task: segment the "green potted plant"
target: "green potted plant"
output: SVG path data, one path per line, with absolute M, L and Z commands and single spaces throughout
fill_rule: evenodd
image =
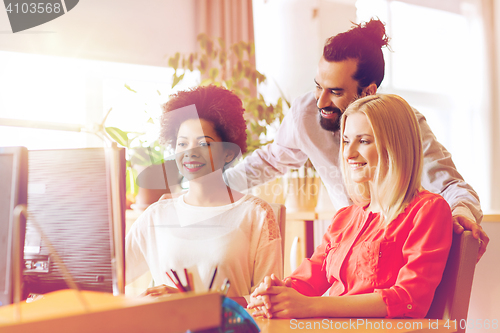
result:
M 153 196 L 156 198 L 157 194 L 138 186 L 137 177 L 146 167 L 163 163 L 164 155 L 164 148 L 159 144 L 158 140 L 147 145 L 144 138 L 145 133 L 138 132 L 124 131 L 116 127 L 105 127 L 106 133 L 116 142 L 127 149 L 126 176 L 126 187 L 127 207 L 130 208 L 131 204 L 144 205 L 146 201 L 150 201 L 146 198 Z M 158 200 L 159 196 L 167 191 L 164 190 L 158 190 L 158 197 L 154 200 Z M 144 199 L 141 199 L 140 193 L 143 195 Z
M 268 137 L 267 132 L 270 127 L 277 127 L 284 117 L 283 108 L 283 102 L 290 108 L 290 104 L 283 95 L 274 103 L 268 103 L 257 90 L 258 86 L 266 81 L 266 76 L 259 72 L 251 60 L 255 51 L 253 43 L 239 42 L 227 47 L 225 41 L 219 37 L 216 42 L 204 33 L 197 36 L 200 47 L 199 51 L 182 55 L 178 53 L 168 59 L 168 65 L 174 69 L 172 84 L 172 89 L 183 80 L 187 71 L 199 70 L 201 78 L 200 85 L 214 84 L 225 87 L 235 92 L 242 100 L 245 111 L 244 115 L 247 122 L 247 155 L 261 146 L 274 141 Z
M 225 87 L 235 92 L 242 100 L 245 111 L 244 117 L 247 123 L 247 151 L 244 156 L 250 154 L 259 147 L 272 142 L 273 138 L 269 137 L 268 130 L 273 127 L 277 129 L 284 117 L 283 108 L 283 102 L 290 108 L 290 104 L 281 91 L 281 97 L 274 103 L 268 103 L 258 91 L 258 86 L 266 82 L 266 76 L 257 70 L 252 60 L 255 51 L 253 43 L 239 42 L 227 47 L 224 39 L 218 38 L 216 42 L 205 34 L 198 35 L 199 51 L 182 55 L 178 53 L 168 59 L 168 63 L 175 71 L 173 75 L 172 88 L 183 81 L 186 71 L 199 70 L 201 78 L 200 85 L 214 84 Z M 270 202 L 284 203 L 285 197 L 283 179 L 277 179 L 254 189 L 254 194 Z
M 108 137 L 127 149 L 126 158 L 127 158 L 126 175 L 126 185 L 127 207 L 142 210 L 143 210 L 152 203 L 158 200 L 161 195 L 170 191 L 178 191 L 180 188 L 180 183 L 181 177 L 173 160 L 165 160 L 165 155 L 171 155 L 170 152 L 165 153 L 165 147 L 161 145 L 156 134 L 158 130 L 150 110 L 148 111 L 147 103 L 143 114 L 133 120 L 145 122 L 140 124 L 135 128 L 140 128 L 142 132 L 130 131 L 126 131 L 116 127 L 102 125 Z M 111 108 L 104 119 L 103 123 L 104 125 L 111 111 Z M 136 93 L 136 91 L 126 85 L 124 86 L 130 91 Z M 144 97 L 138 96 L 141 101 Z M 168 176 L 168 185 L 165 175 Z

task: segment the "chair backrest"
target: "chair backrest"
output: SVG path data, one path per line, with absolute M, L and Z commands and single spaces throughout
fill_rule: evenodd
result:
M 434 298 L 426 317 L 433 319 L 444 319 L 457 320 L 456 326 L 459 332 L 463 332 L 466 330 L 459 330 L 461 325 L 460 321 L 467 320 L 467 315 L 471 291 L 473 277 L 478 254 L 479 244 L 478 240 L 473 237 L 471 231 L 465 231 L 461 234 L 454 234 L 452 244 L 447 262 L 441 282 L 435 292 Z
M 286 209 L 285 205 L 276 203 L 270 203 L 271 206 L 274 212 L 280 229 L 280 233 L 282 245 L 282 263 L 284 263 L 285 241 L 286 216 Z M 284 267 L 281 269 L 284 270 Z M 283 271 L 282 270 L 282 275 L 283 275 Z

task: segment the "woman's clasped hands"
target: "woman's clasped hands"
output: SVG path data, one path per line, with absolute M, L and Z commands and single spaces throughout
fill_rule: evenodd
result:
M 254 317 L 263 316 L 267 318 L 304 318 L 310 316 L 310 311 L 314 303 L 312 301 L 315 297 L 308 297 L 301 294 L 291 287 L 292 280 L 289 277 L 282 281 L 273 274 L 270 276 L 266 276 L 263 281 L 254 291 L 250 296 L 250 301 L 247 308 L 256 310 L 252 314 Z

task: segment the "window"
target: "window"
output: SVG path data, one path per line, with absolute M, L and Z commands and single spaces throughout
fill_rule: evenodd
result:
M 105 145 L 100 138 L 91 133 L 79 132 L 80 127 L 92 132 L 93 125 L 101 123 L 108 110 L 113 108 L 106 121 L 106 126 L 114 126 L 127 131 L 148 132 L 148 136 L 156 138 L 158 134 L 157 121 L 156 126 L 148 123 L 149 118 L 157 119 L 160 114 L 160 104 L 165 102 L 170 94 L 180 89 L 184 89 L 199 82 L 199 72 L 187 73 L 184 80 L 175 87 L 175 91 L 171 89 L 173 69 L 169 68 L 58 57 L 0 51 L 0 139 L 0 146 L 21 145 L 33 149 L 74 148 Z M 47 127 L 64 129 L 60 130 L 38 129 Z M 15 127 L 16 123 L 26 127 Z M 135 93 L 125 87 L 129 86 Z
M 2 74 L 0 78 L 0 118 L 15 119 L 21 120 L 23 124 L 34 121 L 42 121 L 48 123 L 85 124 L 86 119 L 85 110 L 86 106 L 85 99 L 85 76 L 82 68 L 74 65 L 74 61 L 62 61 L 56 58 L 9 52 L 0 52 L 0 70 Z M 85 145 L 86 138 L 84 134 L 75 132 L 64 132 L 1 126 L 0 131 L 0 145 L 4 146 L 13 145 L 22 145 L 32 149 L 45 148 L 51 148 L 80 147 Z
M 375 0 L 358 0 L 356 4 L 358 21 L 366 21 L 373 17 L 378 17 L 385 23 L 393 53 L 385 49 L 386 69 L 386 76 L 379 91 L 383 93 L 392 93 L 400 95 L 424 115 L 437 138 L 451 153 L 458 170 L 467 182 L 472 185 L 480 197 L 483 209 L 491 208 L 490 193 L 490 165 L 488 137 L 489 103 L 484 35 L 480 4 L 473 0 L 451 1 Z

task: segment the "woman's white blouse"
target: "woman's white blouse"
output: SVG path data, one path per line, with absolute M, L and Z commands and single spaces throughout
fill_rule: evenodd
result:
M 224 279 L 229 278 L 231 285 L 228 296 L 242 296 L 250 294 L 266 276 L 273 273 L 282 279 L 282 254 L 280 232 L 272 208 L 265 201 L 251 195 L 246 195 L 233 204 L 215 207 L 199 207 L 186 204 L 183 196 L 173 199 L 160 201 L 153 204 L 144 212 L 132 226 L 126 237 L 126 280 L 127 284 L 132 282 L 149 270 L 156 285 L 163 284 L 174 286 L 165 273 L 171 269 L 182 272 L 184 268 L 194 269 L 198 271 L 202 285 L 208 287 L 213 270 L 217 265 L 218 271 L 213 285 L 220 287 Z

